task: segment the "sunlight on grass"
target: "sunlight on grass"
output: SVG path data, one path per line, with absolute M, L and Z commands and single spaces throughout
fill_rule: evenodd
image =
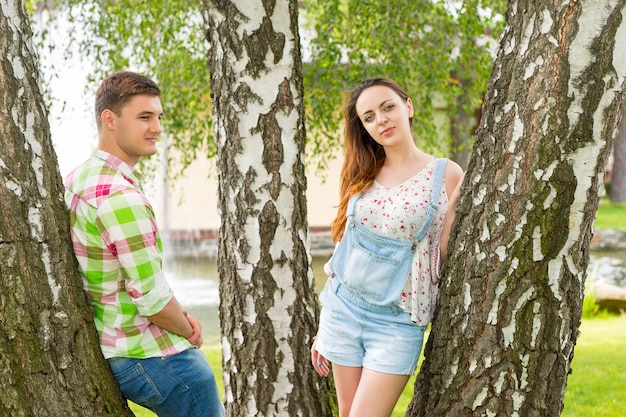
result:
M 626 396 L 623 391 L 626 384 L 626 316 L 611 316 L 603 318 L 584 319 L 581 328 L 581 334 L 575 348 L 575 355 L 565 395 L 565 407 L 561 417 L 623 417 L 626 406 Z M 207 356 L 216 375 L 220 392 L 223 396 L 223 388 L 221 370 L 221 353 L 219 345 L 201 349 Z M 413 376 L 407 385 L 392 415 L 394 417 L 403 417 L 412 397 L 415 377 Z M 137 417 L 154 417 L 155 414 L 132 403 L 131 408 Z
M 607 197 L 603 197 L 600 201 L 599 207 L 596 216 L 595 228 L 600 229 L 617 229 L 626 230 L 626 204 L 622 204 L 612 203 Z
M 565 395 L 565 407 L 561 417 L 622 417 L 626 408 L 626 397 L 623 390 L 626 385 L 626 316 L 584 320 L 580 329 L 581 333 L 576 346 L 572 367 L 573 371 L 568 380 L 568 385 Z

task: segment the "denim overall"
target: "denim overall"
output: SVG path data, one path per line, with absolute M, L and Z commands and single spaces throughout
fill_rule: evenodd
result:
M 361 194 L 354 195 L 348 203 L 346 231 L 330 261 L 334 279 L 329 280 L 330 289 L 356 305 L 373 312 L 399 314 L 401 310 L 397 304 L 409 276 L 417 243 L 424 239 L 437 213 L 447 159 L 439 158 L 436 163 L 431 195 L 423 224 L 411 240 L 402 240 L 377 234 L 371 231 L 354 220 L 356 204 Z

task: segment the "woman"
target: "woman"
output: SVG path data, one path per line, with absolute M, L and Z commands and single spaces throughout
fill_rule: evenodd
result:
M 345 109 L 344 163 L 342 169 L 338 214 L 332 226 L 332 238 L 337 244 L 332 257 L 325 267 L 329 279 L 320 297 L 323 306 L 318 333 L 311 349 L 312 363 L 320 375 L 327 376 L 332 366 L 341 417 L 390 416 L 410 376 L 414 373 L 422 346 L 425 329 L 432 317 L 440 267 L 446 254 L 447 244 L 463 174 L 462 169 L 454 162 L 436 158 L 418 149 L 412 137 L 411 126 L 414 109 L 410 98 L 396 82 L 383 78 L 372 78 L 364 81 L 354 89 Z

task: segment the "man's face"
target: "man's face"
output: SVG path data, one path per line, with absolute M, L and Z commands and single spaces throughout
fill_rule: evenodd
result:
M 114 122 L 113 127 L 113 136 L 115 143 L 115 148 L 120 152 L 115 152 L 116 155 L 129 164 L 134 166 L 138 162 L 141 157 L 154 155 L 157 151 L 156 143 L 158 135 L 162 132 L 160 121 L 163 112 L 159 96 L 138 95 L 133 97 L 129 103 L 123 107 L 119 116 L 113 114 Z

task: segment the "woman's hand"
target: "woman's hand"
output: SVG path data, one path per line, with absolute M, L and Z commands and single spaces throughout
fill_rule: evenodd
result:
M 316 347 L 317 339 L 317 335 L 313 339 L 313 344 L 311 348 L 311 355 L 312 363 L 317 373 L 321 376 L 328 376 L 330 371 L 328 360 L 322 355 L 317 351 Z

